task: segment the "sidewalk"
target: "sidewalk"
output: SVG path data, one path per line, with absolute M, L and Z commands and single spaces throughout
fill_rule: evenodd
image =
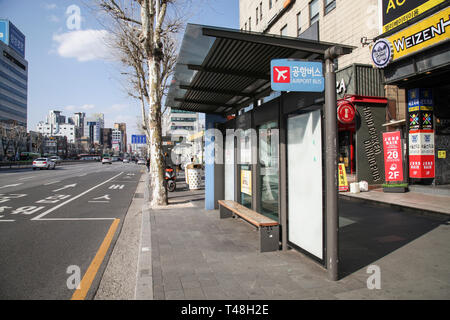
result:
M 258 249 L 258 233 L 248 223 L 234 219 L 220 219 L 217 210 L 208 211 L 204 209 L 204 190 L 188 191 L 183 183 L 177 183 L 177 191 L 169 194 L 169 206 L 162 208 L 144 208 L 136 294 L 136 299 L 174 300 L 209 299 L 229 300 L 234 299 L 281 299 L 285 300 L 298 299 L 450 299 L 450 252 L 448 245 L 450 238 L 450 227 L 447 219 L 398 212 L 392 208 L 381 208 L 365 203 L 355 206 L 352 201 L 340 200 L 340 251 L 341 279 L 336 282 L 329 281 L 325 269 L 302 254 L 294 250 L 260 253 Z M 371 290 L 367 288 L 367 280 L 371 274 L 366 272 L 369 265 L 379 266 L 381 273 L 381 290 Z M 357 195 L 359 197 L 382 197 L 383 193 L 373 191 Z M 422 201 L 423 206 L 431 205 L 416 195 L 402 194 L 412 198 L 404 201 Z M 394 195 L 388 194 L 391 202 L 400 201 Z M 443 206 L 445 200 L 439 205 L 433 200 L 435 206 Z

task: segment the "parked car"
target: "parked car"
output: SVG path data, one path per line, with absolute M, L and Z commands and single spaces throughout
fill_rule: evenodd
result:
M 146 165 L 146 161 L 143 159 L 139 159 L 137 163 L 139 165 Z
M 129 163 L 129 159 L 125 158 L 123 159 L 123 163 Z
M 107 157 L 104 157 L 102 160 L 102 164 L 109 163 L 107 164 L 112 164 L 112 162 L 111 158 Z
M 60 164 L 62 161 L 62 159 L 58 156 L 51 156 L 50 159 L 57 164 Z
M 38 158 L 34 160 L 32 164 L 32 168 L 33 170 L 40 169 L 47 169 L 47 170 L 51 169 L 55 169 L 56 165 L 55 161 L 54 163 L 50 158 Z

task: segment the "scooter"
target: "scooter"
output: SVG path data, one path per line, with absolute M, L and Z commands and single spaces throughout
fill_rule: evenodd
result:
M 166 167 L 165 172 L 165 176 L 166 188 L 171 192 L 175 191 L 176 187 L 176 175 L 174 169 L 169 167 Z

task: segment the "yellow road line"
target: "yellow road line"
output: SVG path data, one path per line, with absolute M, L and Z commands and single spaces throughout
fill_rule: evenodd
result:
M 103 260 L 111 243 L 113 237 L 119 224 L 120 219 L 115 219 L 109 229 L 99 249 L 86 272 L 83 277 L 81 281 L 80 286 L 74 293 L 71 300 L 84 300 L 90 288 L 92 283 Z

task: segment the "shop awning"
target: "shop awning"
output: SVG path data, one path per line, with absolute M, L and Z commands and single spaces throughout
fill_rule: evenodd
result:
M 185 33 L 174 74 L 166 101 L 166 106 L 175 109 L 211 114 L 228 115 L 234 113 L 271 93 L 270 82 L 270 63 L 272 59 L 284 58 L 323 61 L 325 50 L 336 45 L 342 47 L 345 53 L 350 53 L 354 47 L 289 37 L 199 25 L 188 24 Z

